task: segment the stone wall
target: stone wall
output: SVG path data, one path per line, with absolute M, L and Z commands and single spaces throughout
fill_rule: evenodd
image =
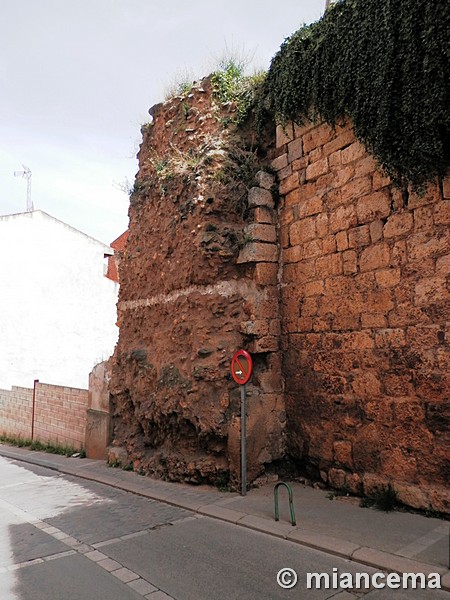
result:
M 142 129 L 143 139 L 138 156 L 139 169 L 130 205 L 130 227 L 126 247 L 121 257 L 118 313 L 120 336 L 112 362 L 111 388 L 113 452 L 133 463 L 136 470 L 169 479 L 197 482 L 236 483 L 239 477 L 240 393 L 230 374 L 231 357 L 239 347 L 252 351 L 256 373 L 248 387 L 248 477 L 251 482 L 273 461 L 284 456 L 284 413 L 280 357 L 278 351 L 279 332 L 277 271 L 278 267 L 274 203 L 270 189 L 275 179 L 263 171 L 256 176 L 258 159 L 244 139 L 236 135 L 234 126 L 222 127 L 233 119 L 235 108 L 231 105 L 219 109 L 212 100 L 209 80 L 204 80 L 186 97 L 176 97 L 151 109 L 152 123 Z
M 77 449 L 83 448 L 85 442 L 86 412 L 88 400 L 88 391 L 83 389 L 64 387 L 41 383 L 35 383 L 35 406 L 33 439 L 45 443 L 55 443 L 62 446 L 67 445 Z M 0 434 L 11 437 L 32 438 L 33 398 L 33 389 L 14 387 L 10 390 L 0 390 Z
M 281 201 L 279 211 L 282 274 L 281 285 L 282 342 L 288 424 L 288 451 L 314 475 L 336 488 L 369 493 L 392 482 L 400 500 L 410 505 L 450 512 L 450 456 L 450 404 L 450 294 L 450 178 L 429 187 L 423 195 L 394 188 L 356 138 L 349 123 L 333 129 L 325 123 L 291 126 L 277 129 L 277 156 L 272 164 L 279 176 Z
M 239 482 L 239 391 L 229 375 L 231 355 L 240 347 L 252 352 L 256 372 L 248 388 L 248 461 L 250 482 L 283 458 L 334 488 L 369 494 L 392 483 L 402 503 L 449 513 L 449 410 L 450 374 L 449 331 L 450 181 L 448 177 L 419 194 L 394 187 L 355 137 L 349 122 L 332 128 L 324 122 L 279 128 L 268 137 L 257 157 L 251 131 L 224 126 L 232 121 L 234 105 L 216 106 L 206 79 L 186 97 L 174 98 L 151 109 L 153 123 L 144 127 L 135 189 L 131 198 L 129 237 L 121 259 L 119 310 L 120 338 L 112 361 L 111 390 L 113 454 L 142 472 L 180 481 Z M 267 161 L 277 178 L 260 168 Z

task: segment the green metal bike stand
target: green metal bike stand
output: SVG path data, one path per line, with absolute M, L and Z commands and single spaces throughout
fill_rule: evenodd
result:
M 278 501 L 279 487 L 283 486 L 287 488 L 289 497 L 289 504 L 291 519 L 292 526 L 296 526 L 296 522 L 293 501 L 293 493 L 290 485 L 284 482 L 280 482 L 275 485 L 274 490 L 275 512 L 275 521 L 279 521 L 279 505 Z

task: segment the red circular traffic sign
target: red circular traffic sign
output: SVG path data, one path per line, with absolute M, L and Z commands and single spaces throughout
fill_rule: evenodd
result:
M 243 350 L 239 350 L 235 352 L 232 358 L 231 365 L 231 373 L 234 380 L 237 384 L 243 385 L 247 383 L 251 377 L 253 365 L 251 356 L 247 351 Z

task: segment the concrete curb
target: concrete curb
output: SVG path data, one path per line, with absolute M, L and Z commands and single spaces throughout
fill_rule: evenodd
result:
M 197 499 L 193 491 L 188 498 L 177 490 L 152 490 L 145 486 L 145 481 L 133 480 L 130 473 L 130 481 L 124 481 L 124 472 L 118 471 L 116 476 L 109 473 L 90 472 L 89 467 L 95 467 L 99 465 L 107 465 L 102 461 L 93 461 L 87 464 L 73 466 L 55 458 L 55 460 L 43 458 L 33 451 L 13 451 L 0 444 L 0 456 L 43 467 L 65 474 L 96 482 L 193 512 L 205 516 L 230 523 L 276 537 L 365 565 L 383 571 L 399 573 L 438 573 L 441 577 L 442 590 L 450 591 L 450 571 L 444 567 L 436 566 L 406 558 L 366 546 L 360 546 L 351 542 L 325 535 L 303 530 L 299 527 L 294 527 L 288 523 L 278 522 L 218 505 L 213 501 L 205 504 L 199 493 Z

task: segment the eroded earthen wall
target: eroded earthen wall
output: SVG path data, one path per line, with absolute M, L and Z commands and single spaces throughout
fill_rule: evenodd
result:
M 143 140 L 139 154 L 139 170 L 130 205 L 130 228 L 126 247 L 121 258 L 119 313 L 120 336 L 112 362 L 111 397 L 113 413 L 113 443 L 123 460 L 132 462 L 135 470 L 174 480 L 223 482 L 239 480 L 240 393 L 230 374 L 230 358 L 239 347 L 252 351 L 256 371 L 248 389 L 248 481 L 263 473 L 266 465 L 283 456 L 285 419 L 279 350 L 278 256 L 272 188 L 275 177 L 258 171 L 257 156 L 223 124 L 233 116 L 233 105 L 220 110 L 212 103 L 209 82 L 205 81 L 187 97 L 170 100 L 152 109 L 153 123 L 143 128 Z
M 308 125 L 277 130 L 278 157 L 272 162 L 280 181 L 281 206 L 279 210 L 282 272 L 282 342 L 288 424 L 288 450 L 314 474 L 336 488 L 369 493 L 392 482 L 400 500 L 410 505 L 450 511 L 450 443 L 450 324 L 450 178 L 429 187 L 423 195 L 395 189 L 377 168 L 374 160 L 354 137 L 351 126 Z

